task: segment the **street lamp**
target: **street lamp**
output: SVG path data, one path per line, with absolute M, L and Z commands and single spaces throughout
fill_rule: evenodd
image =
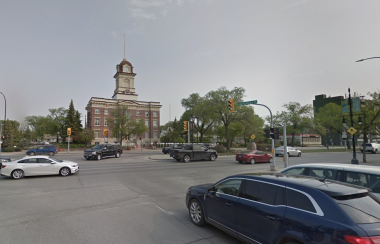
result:
M 5 135 L 6 129 L 6 100 L 5 95 L 1 92 L 0 92 L 3 96 L 5 101 L 5 108 L 4 123 L 4 135 L 3 133 L 4 137 L 2 145 L 2 146 L 4 150 L 4 144 L 6 137 L 6 133 Z
M 353 132 L 352 137 L 353 153 L 353 157 L 351 161 L 351 164 L 359 164 L 359 163 L 356 157 L 355 139 L 355 135 Z M 354 125 L 352 109 L 352 101 L 350 92 L 350 88 L 348 88 L 349 98 L 349 105 L 350 113 L 351 127 L 355 126 Z M 358 123 L 358 124 L 362 124 L 362 120 L 359 114 Z M 344 117 L 342 122 L 345 127 L 346 127 L 346 121 Z

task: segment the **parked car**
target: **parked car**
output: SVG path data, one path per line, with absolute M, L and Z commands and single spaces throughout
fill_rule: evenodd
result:
M 294 156 L 301 157 L 302 153 L 301 151 L 293 147 L 287 147 L 287 150 L 288 156 Z M 284 156 L 284 148 L 285 147 L 281 146 L 275 149 L 275 155 L 278 156 Z
M 11 160 L 11 158 L 6 156 L 0 156 L 0 169 L 1 167 L 3 162 L 10 162 Z
M 46 156 L 28 156 L 14 161 L 8 162 L 3 162 L 1 168 L 1 175 L 11 177 L 15 179 L 19 179 L 25 176 L 48 175 L 56 175 L 67 176 L 74 173 L 78 172 L 79 168 L 78 163 L 70 161 L 64 160 L 59 160 L 52 157 Z
M 84 150 L 84 155 L 83 155 L 87 160 L 94 159 L 100 160 L 104 157 L 112 157 L 119 158 L 122 152 L 122 147 L 121 149 L 120 145 L 106 144 L 98 144 L 100 145 L 95 145 L 93 148 Z
M 376 143 L 367 143 L 365 144 L 366 146 L 366 152 L 369 152 L 377 154 L 379 151 L 380 153 L 380 144 Z M 363 153 L 364 148 L 362 143 L 362 145 L 360 147 L 360 151 Z
M 199 160 L 206 160 L 215 161 L 218 156 L 216 151 L 203 146 L 188 144 L 190 145 L 185 145 L 184 149 L 174 149 L 172 150 L 173 158 L 179 161 L 183 160 L 184 162 L 188 162 L 192 159 Z
M 327 164 L 317 163 L 310 164 L 301 164 L 288 167 L 280 171 L 280 173 L 298 175 L 303 175 L 316 177 L 329 179 L 339 181 L 345 182 L 351 184 L 361 186 L 368 188 L 372 190 L 373 194 L 380 198 L 380 168 L 376 166 L 360 165 L 345 164 L 331 163 Z
M 57 149 L 56 149 L 55 145 L 46 145 L 42 146 L 38 146 L 37 148 L 28 150 L 26 153 L 26 154 L 31 156 L 38 155 L 46 155 L 53 156 L 58 153 Z
M 180 144 L 173 144 L 168 147 L 164 147 L 162 150 L 163 153 L 166 154 L 170 154 L 171 150 L 174 149 L 181 149 L 184 147 Z
M 267 162 L 269 163 L 273 161 L 272 155 L 266 153 L 261 151 L 255 150 L 256 151 L 250 150 L 244 150 L 239 153 L 236 154 L 236 161 L 238 161 L 240 163 L 249 163 L 254 164 L 257 162 Z
M 362 243 L 379 243 L 380 237 L 380 202 L 365 188 L 327 180 L 310 177 L 278 174 L 241 174 L 225 178 L 213 184 L 206 184 L 189 187 L 186 196 L 186 203 L 191 221 L 198 226 L 202 226 L 208 223 L 247 243 L 275 244 L 279 243 L 283 244 Z

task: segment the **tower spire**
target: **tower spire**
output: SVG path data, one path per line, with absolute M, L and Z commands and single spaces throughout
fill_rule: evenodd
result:
M 124 59 L 122 60 L 126 61 L 125 54 L 125 33 L 124 35 Z

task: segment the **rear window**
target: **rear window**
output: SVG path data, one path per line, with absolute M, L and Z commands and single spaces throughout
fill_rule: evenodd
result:
M 366 193 L 357 194 L 345 196 L 341 196 L 333 197 L 335 201 L 346 213 L 354 222 L 358 224 L 379 223 L 380 221 L 380 201 L 375 197 L 370 194 Z
M 243 150 L 245 151 L 241 151 L 240 154 L 248 154 L 252 152 L 253 151 Z
M 366 144 L 366 147 L 372 147 L 372 144 Z

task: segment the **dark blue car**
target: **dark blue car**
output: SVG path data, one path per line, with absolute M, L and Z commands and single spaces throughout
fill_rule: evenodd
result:
M 320 244 L 329 243 L 376 244 L 380 243 L 380 202 L 365 188 L 317 178 L 293 175 L 273 174 L 242 174 L 228 177 L 214 184 L 208 184 L 190 187 L 186 196 L 186 205 L 189 210 L 190 218 L 195 225 L 201 226 L 207 223 L 211 224 L 247 243 L 295 244 L 306 243 Z
M 26 153 L 26 154 L 31 156 L 38 155 L 48 155 L 53 156 L 57 153 L 58 153 L 56 149 L 55 145 L 46 145 L 42 146 L 38 146 L 37 148 L 28 150 Z

